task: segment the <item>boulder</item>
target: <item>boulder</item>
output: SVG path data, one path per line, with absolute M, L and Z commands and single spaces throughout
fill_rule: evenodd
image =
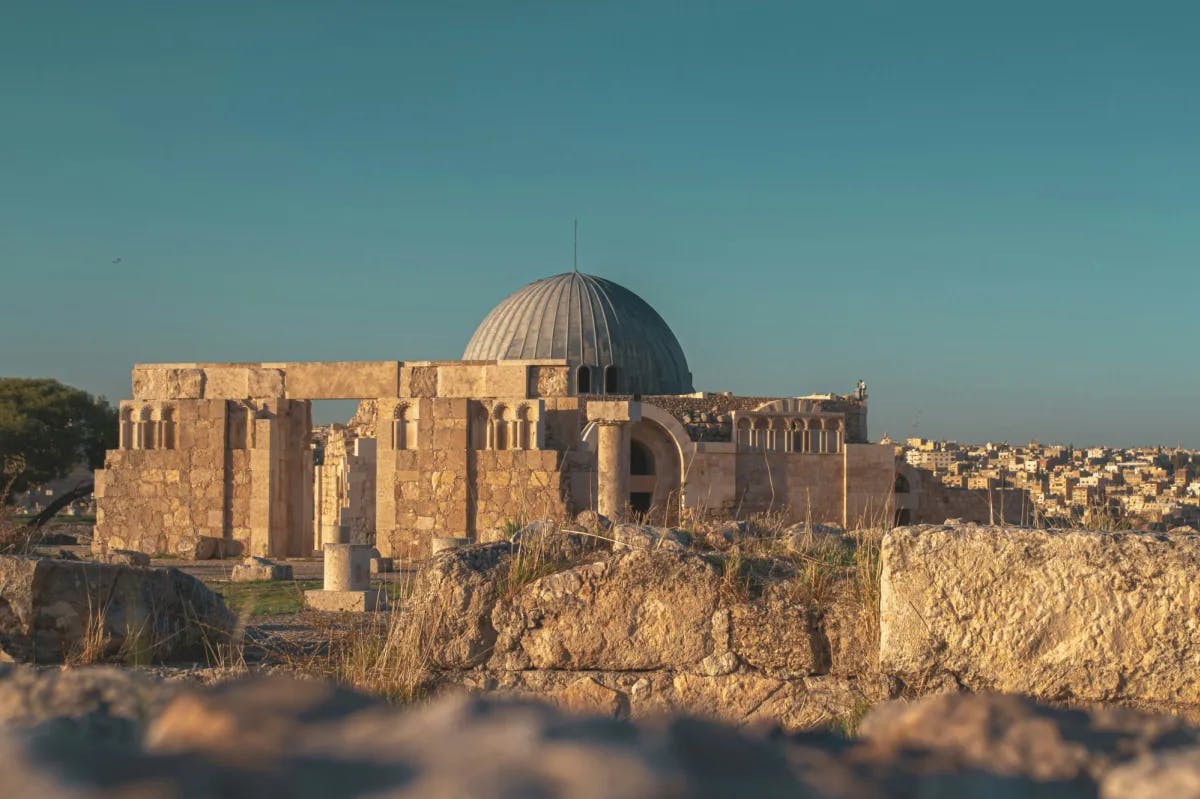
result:
M 687 549 L 689 542 L 684 534 L 677 530 L 669 528 L 658 528 L 646 525 L 620 524 L 609 529 L 609 535 L 613 542 L 612 547 L 614 552 L 633 550 L 650 551 L 660 549 L 681 551 Z
M 415 578 L 412 593 L 407 603 L 408 623 L 427 631 L 427 646 L 434 668 L 469 668 L 485 661 L 490 654 L 496 637 L 492 616 L 506 568 L 513 556 L 514 546 L 507 541 L 461 547 L 445 551 L 425 562 Z
M 92 656 L 142 660 L 202 659 L 232 629 L 233 619 L 220 597 L 191 576 L 174 569 L 160 569 L 20 556 L 0 556 L 0 649 L 15 660 L 42 663 L 62 662 L 90 648 Z
M 293 569 L 291 565 L 278 563 L 262 557 L 251 556 L 246 558 L 242 563 L 233 567 L 231 574 L 231 581 L 236 582 L 280 581 L 293 579 Z
M 226 555 L 226 543 L 223 539 L 211 536 L 196 535 L 182 540 L 178 545 L 177 553 L 180 558 L 199 561 L 222 558 Z
M 880 613 L 880 668 L 917 687 L 945 672 L 971 690 L 998 690 L 1057 700 L 1138 702 L 1200 707 L 1200 689 L 1192 665 L 1200 661 L 1200 625 L 1185 622 L 1200 617 L 1200 593 L 1194 588 L 1200 570 L 1200 538 L 1157 534 L 1030 530 L 982 526 L 897 528 L 883 540 Z
M 553 699 L 572 714 L 541 703 L 458 694 L 402 709 L 327 683 L 283 677 L 249 678 L 206 687 L 155 684 L 150 677 L 102 669 L 56 672 L 0 667 L 0 742 L 4 795 L 50 799 L 136 796 L 142 799 L 189 797 L 327 799 L 332 796 L 395 798 L 539 796 L 548 799 L 607 799 L 611 797 L 672 797 L 696 799 L 736 796 L 842 799 L 929 797 L 1031 797 L 1038 799 L 1195 797 L 1200 771 L 1197 731 L 1174 718 L 1111 708 L 1082 710 L 1048 707 L 1014 696 L 957 694 L 883 705 L 865 716 L 858 739 L 824 731 L 782 736 L 763 723 L 745 727 L 680 716 L 625 722 L 627 695 L 589 676 L 561 683 Z M 671 690 L 717 709 L 738 705 L 742 719 L 763 721 L 806 702 L 790 685 L 748 674 L 711 678 L 679 673 Z
M 24 666 L 0 665 L 0 727 L 54 729 L 59 732 L 69 732 L 93 745 L 113 742 L 134 743 L 141 740 L 147 720 L 158 714 L 172 696 L 179 692 L 181 684 L 164 682 L 146 673 L 127 669 L 99 666 L 84 668 L 43 670 Z
M 612 522 L 605 516 L 594 510 L 586 509 L 577 514 L 574 519 L 575 525 L 581 529 L 588 532 L 597 534 L 607 532 L 612 526 Z
M 720 580 L 717 570 L 704 559 L 667 550 L 649 551 L 639 549 L 612 554 L 604 559 L 545 576 L 521 587 L 511 599 L 497 605 L 491 622 L 498 633 L 492 665 L 505 669 L 640 670 L 689 667 L 698 664 L 718 648 L 713 631 L 713 616 L 717 608 Z

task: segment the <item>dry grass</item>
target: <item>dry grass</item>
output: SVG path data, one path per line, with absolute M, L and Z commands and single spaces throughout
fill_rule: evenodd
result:
M 64 653 L 64 663 L 71 666 L 93 665 L 106 661 L 113 640 L 108 632 L 106 607 L 93 608 L 89 599 L 89 611 L 85 618 L 82 634 L 77 644 Z

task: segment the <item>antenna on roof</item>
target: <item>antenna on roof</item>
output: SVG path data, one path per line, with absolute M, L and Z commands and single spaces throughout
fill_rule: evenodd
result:
M 578 220 L 577 217 L 574 221 L 574 240 L 573 263 L 573 271 L 578 273 Z

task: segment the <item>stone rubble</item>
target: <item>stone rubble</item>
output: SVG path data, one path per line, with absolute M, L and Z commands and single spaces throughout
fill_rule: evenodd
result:
M 854 739 L 830 730 L 785 736 L 767 726 L 739 729 L 708 720 L 667 716 L 634 723 L 613 718 L 620 700 L 597 683 L 580 680 L 568 687 L 563 707 L 607 705 L 606 719 L 527 701 L 456 695 L 405 710 L 325 683 L 280 677 L 244 679 L 201 689 L 164 684 L 124 670 L 86 669 L 62 673 L 0 666 L 0 745 L 6 795 L 45 799 L 93 799 L 134 796 L 140 799 L 258 799 L 263 796 L 326 799 L 330 797 L 545 797 L 551 799 L 671 797 L 682 799 L 735 796 L 847 799 L 930 797 L 1031 797 L 1127 799 L 1195 797 L 1200 783 L 1200 731 L 1174 718 L 1111 708 L 1067 711 L 1011 696 L 957 694 L 886 704 L 868 713 Z

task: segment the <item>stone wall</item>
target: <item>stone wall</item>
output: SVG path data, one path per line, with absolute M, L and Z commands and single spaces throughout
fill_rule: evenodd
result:
M 1200 595 L 1195 586 L 1200 567 L 1200 536 L 1034 530 L 970 525 L 896 528 L 885 537 L 882 552 L 880 667 L 916 687 L 947 681 L 975 690 L 995 690 L 1060 701 L 1112 701 L 1200 710 L 1200 685 L 1194 677 L 1200 658 Z
M 356 437 L 352 428 L 339 425 L 332 425 L 325 429 L 321 446 L 321 464 L 314 465 L 313 486 L 313 509 L 314 551 L 321 551 L 323 544 L 340 542 L 340 527 L 347 526 L 350 543 L 374 543 L 376 524 L 376 442 L 374 438 Z
M 178 399 L 167 401 L 132 400 L 120 403 L 121 432 L 119 449 L 106 452 L 105 468 L 96 472 L 97 520 L 93 545 L 99 549 L 129 548 L 152 554 L 191 554 L 201 538 L 220 539 L 224 553 L 303 555 L 311 554 L 311 455 L 307 443 L 311 422 L 307 403 L 278 400 L 250 401 Z
M 229 522 L 246 527 L 247 518 L 227 519 L 225 514 L 226 434 L 226 402 L 178 401 L 169 403 L 120 403 L 122 448 L 106 453 L 105 468 L 96 472 L 97 519 L 94 540 L 101 548 L 138 550 L 151 554 L 173 554 L 187 552 L 198 536 L 222 538 Z M 176 428 L 165 435 L 161 424 L 163 415 L 169 416 Z

